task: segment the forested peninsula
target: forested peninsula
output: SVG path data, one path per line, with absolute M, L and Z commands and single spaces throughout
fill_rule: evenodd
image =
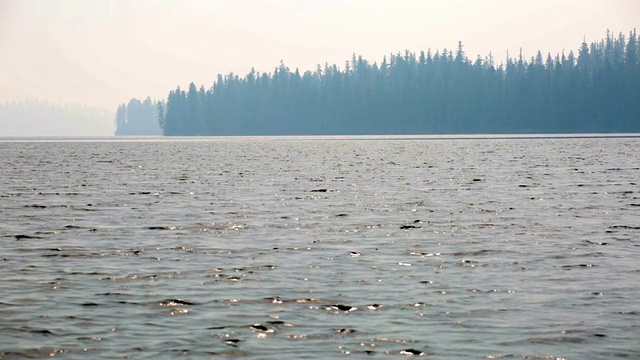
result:
M 461 41 L 455 50 L 397 53 L 384 57 L 380 63 L 372 62 L 355 55 L 342 66 L 325 64 L 312 71 L 291 70 L 282 62 L 270 73 L 260 73 L 253 70 L 242 78 L 234 74 L 218 75 L 211 88 L 197 87 L 192 82 L 186 90 L 179 88 L 169 92 L 167 101 L 158 105 L 158 120 L 164 135 L 276 135 L 397 134 L 578 133 L 640 132 L 640 55 L 637 32 L 633 30 L 628 35 L 607 33 L 604 39 L 588 44 L 584 39 L 577 52 L 571 51 L 553 56 L 539 51 L 527 60 L 521 52 L 498 63 L 491 54 L 483 58 L 468 59 Z

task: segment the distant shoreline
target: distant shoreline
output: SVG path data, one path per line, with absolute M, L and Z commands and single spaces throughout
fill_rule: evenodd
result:
M 244 136 L 121 136 L 71 136 L 67 137 L 55 136 L 0 136 L 0 142 L 35 142 L 39 141 L 62 142 L 104 142 L 155 141 L 184 141 L 207 140 L 301 140 L 533 140 L 556 139 L 596 139 L 619 138 L 640 138 L 640 133 L 559 133 L 557 134 L 443 134 L 431 135 L 423 134 L 387 135 L 286 135 L 278 136 L 266 135 Z

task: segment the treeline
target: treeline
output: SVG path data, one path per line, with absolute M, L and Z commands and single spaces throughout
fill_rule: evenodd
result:
M 131 99 L 128 103 L 119 105 L 116 112 L 115 123 L 116 126 L 115 135 L 162 135 L 162 130 L 158 121 L 159 115 L 159 109 L 164 105 L 161 103 L 155 103 L 148 96 L 143 102 L 138 99 Z
M 355 55 L 341 67 L 327 64 L 301 74 L 298 69 L 291 71 L 283 62 L 270 73 L 260 73 L 253 70 L 243 78 L 231 73 L 225 76 L 219 75 L 211 88 L 197 87 L 192 82 L 186 91 L 178 88 L 169 93 L 165 109 L 158 116 L 164 135 L 277 135 L 310 134 L 410 134 L 640 132 L 640 63 L 639 38 L 634 29 L 627 37 L 622 33 L 616 36 L 608 32 L 606 38 L 590 44 L 583 42 L 577 52 L 543 56 L 540 50 L 528 60 L 521 53 L 498 64 L 491 54 L 470 61 L 461 42 L 455 50 L 397 53 L 384 58 L 379 65 Z
M 114 130 L 112 112 L 97 108 L 79 104 L 58 104 L 36 100 L 24 100 L 24 101 L 0 103 L 0 136 L 58 136 L 62 137 L 69 136 L 107 136 L 112 135 Z

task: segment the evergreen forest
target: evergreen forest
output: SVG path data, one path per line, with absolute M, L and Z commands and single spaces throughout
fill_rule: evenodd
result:
M 116 114 L 116 126 L 115 135 L 160 135 L 163 133 L 158 120 L 158 107 L 163 105 L 155 103 L 148 97 L 143 101 L 133 98 L 126 104 L 119 105 Z
M 243 77 L 234 74 L 218 75 L 210 89 L 192 83 L 184 90 L 179 87 L 169 92 L 167 101 L 156 104 L 158 120 L 164 135 L 319 135 L 346 134 L 460 134 L 640 132 L 640 61 L 639 38 L 635 30 L 626 35 L 608 32 L 604 40 L 588 43 L 584 40 L 577 50 L 554 55 L 539 52 L 527 59 L 521 52 L 499 62 L 491 55 L 469 59 L 461 42 L 452 50 L 395 53 L 385 57 L 379 62 L 372 62 L 354 54 L 343 66 L 325 64 L 312 71 L 291 70 L 282 62 L 271 73 L 261 73 L 253 70 Z

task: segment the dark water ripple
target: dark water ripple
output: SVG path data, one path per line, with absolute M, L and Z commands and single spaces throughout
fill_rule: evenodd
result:
M 194 139 L 166 141 L 49 141 L 0 142 L 0 240 L 3 250 L 0 260 L 0 359 L 37 358 L 244 358 L 277 359 L 356 357 L 401 358 L 413 356 L 446 359 L 590 359 L 639 358 L 640 206 L 638 139 L 553 139 L 421 141 L 389 140 Z

